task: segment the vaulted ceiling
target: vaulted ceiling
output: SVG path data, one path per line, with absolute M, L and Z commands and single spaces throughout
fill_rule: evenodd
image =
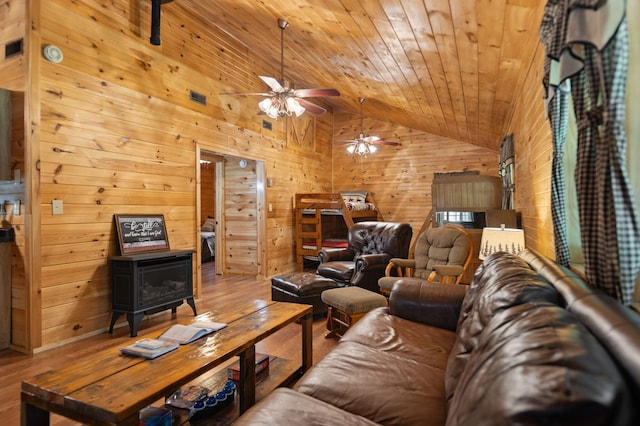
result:
M 341 97 L 321 99 L 336 112 L 345 111 L 358 113 L 360 105 L 357 98 L 366 97 L 365 116 L 467 142 L 497 150 L 510 120 L 512 102 L 519 92 L 539 44 L 537 32 L 546 0 L 176 0 L 179 4 L 226 31 L 262 58 L 273 61 L 275 70 L 280 66 L 280 30 L 277 24 L 278 17 L 291 23 L 285 34 L 285 78 L 294 82 L 298 88 L 334 87 L 340 90 Z

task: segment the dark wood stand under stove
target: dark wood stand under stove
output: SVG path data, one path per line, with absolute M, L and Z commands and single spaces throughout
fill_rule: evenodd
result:
M 138 327 L 143 316 L 169 309 L 175 314 L 179 305 L 185 300 L 193 310 L 194 317 L 197 313 L 193 297 L 193 283 L 192 260 L 193 250 L 169 250 L 148 253 L 117 256 L 111 257 L 112 281 L 112 315 L 109 333 L 112 333 L 115 324 L 120 315 L 125 314 L 130 327 L 131 337 L 137 336 Z

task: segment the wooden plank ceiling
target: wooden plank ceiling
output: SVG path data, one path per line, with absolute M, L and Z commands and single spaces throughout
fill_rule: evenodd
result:
M 178 0 L 163 7 L 182 7 L 227 32 L 258 56 L 273 62 L 275 78 L 280 78 L 280 30 L 277 24 L 278 17 L 291 23 L 284 35 L 284 76 L 298 88 L 335 87 L 342 93 L 338 98 L 323 98 L 322 103 L 339 112 L 359 113 L 359 97 L 365 97 L 364 112 L 366 116 L 497 150 L 510 120 L 512 100 L 517 96 L 538 45 L 538 31 L 545 0 L 220 0 Z M 255 75 L 258 86 L 234 89 L 254 91 L 262 84 Z

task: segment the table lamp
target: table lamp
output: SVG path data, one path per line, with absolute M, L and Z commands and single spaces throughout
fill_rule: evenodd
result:
M 507 252 L 513 254 L 517 254 L 525 248 L 524 232 L 522 229 L 506 228 L 503 226 L 499 228 L 493 228 L 489 227 L 483 228 L 479 253 L 479 259 L 483 260 L 490 255 L 497 252 Z

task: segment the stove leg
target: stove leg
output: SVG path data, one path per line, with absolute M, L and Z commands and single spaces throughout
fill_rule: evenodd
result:
M 115 323 L 122 313 L 121 312 L 117 312 L 113 311 L 112 314 L 109 330 L 109 334 L 112 334 Z
M 141 312 L 139 313 L 133 313 L 135 314 L 128 313 L 127 316 L 127 320 L 129 324 L 130 327 L 131 337 L 136 337 L 137 335 L 137 331 L 140 323 L 145 313 Z
M 186 300 L 188 305 L 192 308 L 195 317 L 196 315 L 197 317 L 197 313 L 194 300 L 193 297 L 188 297 Z

